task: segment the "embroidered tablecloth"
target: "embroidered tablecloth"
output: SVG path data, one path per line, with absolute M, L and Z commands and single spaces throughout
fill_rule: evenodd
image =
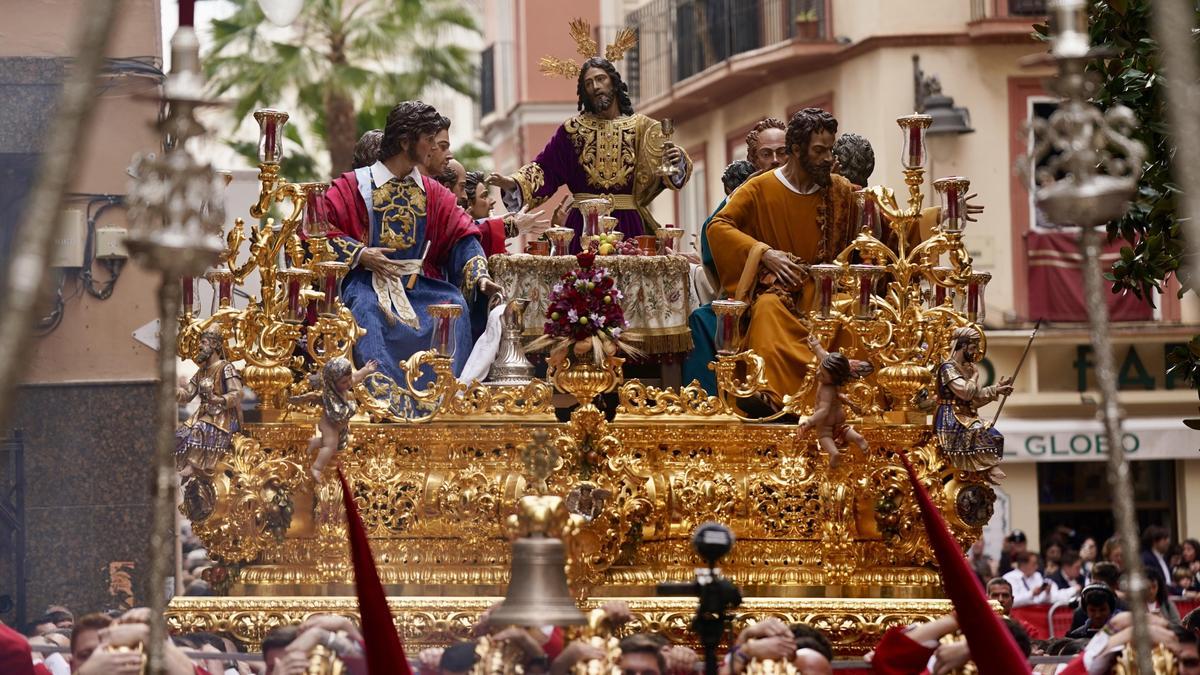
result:
M 689 302 L 688 287 L 689 262 L 678 256 L 617 256 L 596 256 L 595 265 L 606 267 L 624 297 L 622 305 L 628 326 L 621 339 L 650 354 L 684 353 L 691 350 L 692 344 L 688 323 Z M 575 256 L 537 256 L 525 254 L 491 256 L 489 260 L 490 274 L 510 298 L 526 298 L 531 301 L 524 315 L 524 333 L 528 338 L 542 335 L 550 291 L 563 275 L 577 267 Z

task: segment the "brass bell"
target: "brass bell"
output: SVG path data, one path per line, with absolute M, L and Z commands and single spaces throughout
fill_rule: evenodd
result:
M 490 622 L 495 625 L 512 625 L 529 627 L 551 625 L 586 625 L 586 618 L 576 604 L 568 587 L 565 569 L 565 547 L 559 537 L 568 514 L 560 498 L 553 496 L 531 496 L 520 499 L 516 513 L 508 519 L 517 537 L 513 545 L 510 581 L 504 602 L 490 614 Z

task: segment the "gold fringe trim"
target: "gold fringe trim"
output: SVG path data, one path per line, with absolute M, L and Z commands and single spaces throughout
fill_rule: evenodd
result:
M 680 331 L 667 332 L 662 334 L 650 333 L 643 333 L 639 331 L 627 330 L 622 337 L 635 345 L 643 351 L 652 354 L 686 353 L 692 350 L 693 344 L 691 333 L 689 329 L 684 328 Z

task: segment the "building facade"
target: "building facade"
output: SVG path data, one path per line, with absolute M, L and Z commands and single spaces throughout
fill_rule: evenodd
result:
M 1021 67 L 1020 60 L 1046 50 L 1033 36 L 1033 25 L 1045 21 L 1045 0 L 933 0 L 916 4 L 874 0 L 590 0 L 576 2 L 490 0 L 486 2 L 481 132 L 493 148 L 496 169 L 510 171 L 533 158 L 560 123 L 576 111 L 575 83 L 539 74 L 540 56 L 575 57 L 566 22 L 579 15 L 595 26 L 602 45 L 620 25 L 636 28 L 640 43 L 619 65 L 639 113 L 675 121 L 675 140 L 694 159 L 693 179 L 678 195 L 663 194 L 654 205 L 656 218 L 695 232 L 723 195 L 720 176 L 727 163 L 745 157 L 744 134 L 764 116 L 787 118 L 802 107 L 822 107 L 838 117 L 841 132 L 856 132 L 872 141 L 877 161 L 870 183 L 903 188 L 901 132 L 893 120 L 916 109 L 914 56 L 925 76 L 937 76 L 944 94 L 969 111 L 970 133 L 929 136 L 928 180 L 953 174 L 968 177 L 986 212 L 968 227 L 965 238 L 977 269 L 994 274 L 987 291 L 989 370 L 996 377 L 1014 372 L 1035 319 L 1047 320 L 1017 380 L 1017 389 L 997 427 L 1007 434 L 1005 480 L 986 542 L 995 553 L 1006 530 L 1023 529 L 1036 547 L 1041 533 L 1063 523 L 1082 536 L 1106 537 L 1111 531 L 1110 501 L 1104 475 L 1105 449 L 1095 417 L 1097 402 L 1083 307 L 1076 233 L 1042 222 L 1016 167 L 1030 147 L 1025 125 L 1032 116 L 1048 116 L 1056 104 L 1042 83 L 1051 70 Z M 1195 414 L 1196 391 L 1166 375 L 1165 351 L 1196 334 L 1200 313 L 1194 297 L 1177 300 L 1172 282 L 1153 306 L 1129 297 L 1110 302 L 1122 388 L 1121 404 L 1129 417 L 1125 432 L 1143 524 L 1166 524 L 1178 536 L 1200 533 L 1200 492 L 1200 437 L 1178 421 Z M 1117 255 L 1118 242 L 1108 249 L 1109 261 Z

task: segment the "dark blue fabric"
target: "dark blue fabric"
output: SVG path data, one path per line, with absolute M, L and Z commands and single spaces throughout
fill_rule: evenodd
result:
M 682 376 L 684 384 L 689 384 L 695 379 L 711 396 L 717 393 L 715 371 L 709 369 L 708 364 L 716 359 L 715 333 L 716 329 L 715 315 L 710 302 L 695 309 L 688 318 L 693 341 L 693 350 L 689 353 L 682 366 Z M 712 219 L 726 204 L 727 196 L 710 215 L 701 227 L 700 242 L 702 264 L 717 278 L 716 268 L 707 237 L 707 229 Z
M 464 265 L 473 257 L 484 255 L 478 236 L 461 239 L 454 247 L 442 272 L 446 281 L 418 275 L 414 286 L 405 292 L 419 320 L 419 328 L 415 329 L 403 323 L 390 324 L 381 309 L 371 281 L 371 273 L 360 267 L 350 271 L 343 284 L 343 302 L 350 310 L 358 324 L 368 332 L 354 346 L 355 361 L 359 367 L 372 358 L 380 363 L 379 371 L 398 382 L 404 382 L 398 363 L 419 351 L 430 349 L 434 322 L 427 312 L 431 304 L 454 303 L 464 308 L 464 315 L 457 321 L 454 339 L 454 374 L 459 375 L 473 345 L 469 314 L 470 308 L 460 289 Z M 417 218 L 414 245 L 389 254 L 389 259 L 400 260 L 420 258 L 425 249 L 427 217 L 423 215 Z M 380 247 L 379 216 L 375 208 L 368 208 L 371 220 L 369 247 Z M 423 384 L 431 379 L 432 373 L 427 369 L 419 381 Z

